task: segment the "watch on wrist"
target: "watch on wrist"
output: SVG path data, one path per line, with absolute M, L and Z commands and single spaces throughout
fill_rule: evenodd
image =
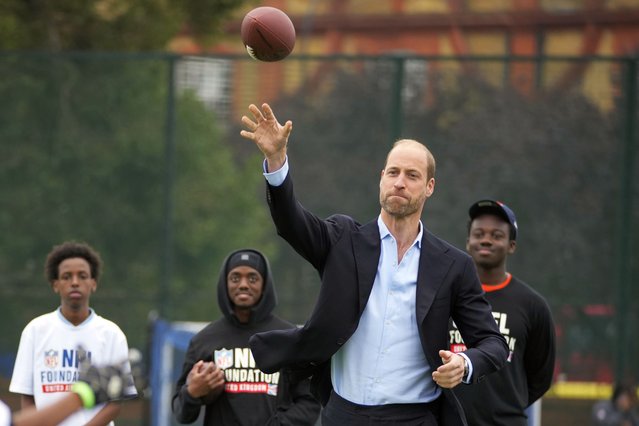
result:
M 468 378 L 469 372 L 469 363 L 467 359 L 468 358 L 463 357 L 464 361 L 464 370 L 463 379 L 465 382 Z

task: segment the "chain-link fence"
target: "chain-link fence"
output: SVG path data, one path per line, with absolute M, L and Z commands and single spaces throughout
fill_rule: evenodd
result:
M 133 347 L 146 345 L 148 314 L 153 311 L 170 320 L 208 321 L 218 317 L 215 289 L 219 265 L 230 250 L 248 245 L 265 251 L 272 261 L 280 303 L 277 312 L 292 321 L 303 322 L 312 308 L 319 281 L 315 272 L 276 236 L 266 208 L 258 149 L 239 136 L 240 120 L 249 103 L 270 102 L 281 122 L 291 119 L 294 124 L 289 153 L 299 199 L 321 216 L 336 212 L 348 213 L 364 223 L 378 215 L 378 178 L 387 152 L 394 139 L 407 136 L 427 143 L 438 163 L 436 192 L 426 205 L 423 221 L 431 231 L 463 248 L 465 244 L 468 205 L 482 197 L 500 198 L 516 211 L 520 228 L 517 253 L 509 259 L 509 270 L 545 295 L 553 309 L 558 335 L 557 380 L 607 382 L 623 376 L 638 379 L 637 301 L 639 213 L 637 177 L 637 61 L 631 58 L 463 57 L 384 56 L 380 57 L 294 57 L 278 63 L 259 63 L 239 56 L 189 57 L 167 55 L 3 53 L 0 57 L 0 184 L 3 204 L 0 210 L 0 292 L 3 302 L 0 343 L 4 376 L 9 374 L 22 329 L 31 318 L 57 308 L 59 301 L 43 277 L 44 258 L 53 245 L 71 239 L 87 241 L 102 253 L 106 271 L 91 302 L 97 312 L 121 325 Z

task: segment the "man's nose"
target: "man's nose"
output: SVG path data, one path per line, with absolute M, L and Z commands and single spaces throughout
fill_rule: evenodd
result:
M 395 181 L 394 184 L 395 187 L 400 188 L 404 188 L 405 186 L 404 179 L 403 175 L 399 175 Z

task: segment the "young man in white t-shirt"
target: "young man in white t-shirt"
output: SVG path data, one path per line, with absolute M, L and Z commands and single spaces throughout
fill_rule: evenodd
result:
M 66 242 L 53 248 L 47 257 L 45 265 L 45 274 L 54 292 L 59 294 L 61 303 L 58 309 L 34 319 L 23 329 L 9 391 L 21 394 L 21 405 L 23 409 L 34 405 L 40 409 L 64 397 L 78 377 L 78 360 L 77 346 L 83 346 L 92 364 L 97 366 L 116 363 L 128 359 L 128 345 L 125 335 L 116 324 L 98 315 L 89 305 L 90 295 L 96 291 L 102 263 L 99 254 L 86 243 Z M 92 408 L 79 411 L 61 424 L 65 426 L 86 425 L 111 425 L 121 410 L 118 403 L 105 403 Z M 125 368 L 130 375 L 124 394 L 130 398 L 137 394 L 128 363 Z

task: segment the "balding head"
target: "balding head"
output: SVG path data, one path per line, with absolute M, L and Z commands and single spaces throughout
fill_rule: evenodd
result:
M 426 157 L 426 162 L 427 166 L 426 173 L 427 180 L 435 177 L 436 163 L 434 157 L 428 148 L 423 144 L 413 139 L 401 139 L 396 141 L 393 145 L 386 158 L 385 168 L 388 163 L 388 159 L 390 155 L 396 148 L 403 147 L 414 147 L 423 152 Z

